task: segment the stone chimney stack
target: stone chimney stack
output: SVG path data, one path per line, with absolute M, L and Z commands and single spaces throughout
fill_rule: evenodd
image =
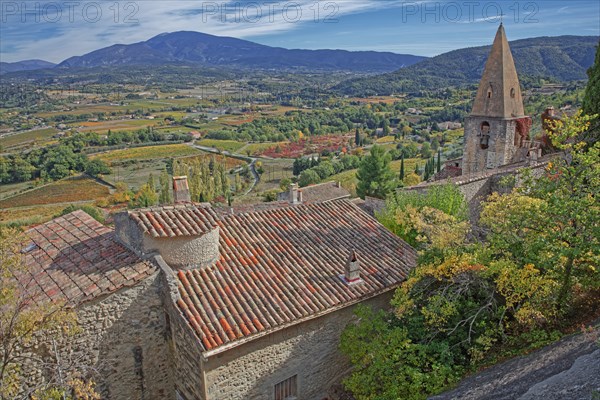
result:
M 357 255 L 355 251 L 353 250 L 350 255 L 347 261 L 345 268 L 344 279 L 347 284 L 353 284 L 361 282 L 360 269 L 360 263 Z
M 191 203 L 191 198 L 188 183 L 187 176 L 181 176 L 175 177 L 174 175 L 173 180 L 173 193 L 174 203 L 177 204 L 187 203 Z
M 298 204 L 302 202 L 299 192 L 298 185 L 294 183 L 293 182 L 290 186 L 289 200 L 291 204 Z

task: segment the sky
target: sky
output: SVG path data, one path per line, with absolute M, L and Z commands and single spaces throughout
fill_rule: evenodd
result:
M 493 1 L 459 0 L 417 1 L 395 0 L 257 0 L 214 1 L 194 0 L 55 0 L 0 0 L 0 61 L 11 62 L 33 58 L 56 62 L 114 44 L 128 44 L 146 40 L 161 33 L 186 30 L 240 38 L 267 45 L 288 48 L 370 50 L 429 56 L 437 55 L 454 49 L 491 44 L 501 17 L 510 40 L 542 36 L 577 35 L 600 36 L 600 2 L 583 0 Z

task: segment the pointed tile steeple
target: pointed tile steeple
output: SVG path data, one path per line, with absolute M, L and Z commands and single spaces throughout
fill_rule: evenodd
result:
M 524 116 L 524 110 L 519 80 L 512 55 L 506 35 L 503 24 L 501 24 L 497 32 L 479 87 L 471 115 L 474 116 L 482 116 L 498 118 L 518 118 Z

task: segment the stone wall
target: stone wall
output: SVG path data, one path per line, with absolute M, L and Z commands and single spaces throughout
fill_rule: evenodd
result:
M 144 253 L 158 252 L 168 265 L 176 269 L 196 269 L 208 266 L 216 262 L 219 256 L 219 243 L 220 229 L 217 227 L 201 236 L 189 236 L 169 238 L 154 238 L 149 235 L 144 235 Z
M 195 269 L 213 264 L 219 258 L 219 241 L 220 231 L 218 227 L 200 236 L 185 236 L 162 238 L 155 238 L 141 230 L 137 223 L 131 219 L 127 212 L 118 214 L 114 216 L 116 237 L 121 243 L 141 257 L 154 253 L 160 254 L 166 263 L 173 268 L 186 269 L 190 268 Z
M 352 320 L 354 307 L 346 307 L 326 315 L 281 330 L 238 346 L 219 354 L 213 355 L 207 354 L 207 360 L 204 365 L 207 395 L 206 400 L 239 399 L 269 400 L 274 398 L 274 385 L 297 374 L 298 390 L 298 399 L 313 400 L 326 399 L 328 389 L 350 371 L 350 363 L 338 350 L 340 335 L 345 326 Z M 388 307 L 393 290 L 363 303 L 378 308 Z
M 465 120 L 465 141 L 464 145 L 462 170 L 465 175 L 492 169 L 511 163 L 518 149 L 514 144 L 516 129 L 516 120 L 469 116 Z M 480 137 L 476 136 L 481 132 L 481 124 L 485 122 L 489 123 L 490 129 L 488 148 L 482 149 L 480 145 Z
M 73 360 L 79 366 L 95 370 L 94 379 L 97 383 L 97 391 L 101 394 L 103 399 L 174 399 L 174 392 L 171 374 L 172 369 L 165 337 L 165 318 L 160 293 L 160 284 L 159 273 L 155 274 L 131 288 L 126 288 L 98 300 L 79 306 L 76 311 L 80 332 L 73 336 L 61 338 L 57 344 L 62 361 Z M 34 347 L 33 355 L 53 363 L 52 346 L 48 341 L 40 339 Z M 46 372 L 34 366 L 38 364 L 25 363 L 21 367 L 28 382 L 38 382 L 44 378 Z
M 123 212 L 114 215 L 115 231 L 115 238 L 121 243 L 139 256 L 143 256 L 143 248 L 144 234 L 135 221 L 131 218 L 127 212 Z
M 202 373 L 203 365 L 202 345 L 177 306 L 177 301 L 180 297 L 173 271 L 164 261 L 161 256 L 157 256 L 153 259 L 162 271 L 161 278 L 162 282 L 161 290 L 167 321 L 166 335 L 172 364 L 174 366 L 173 375 L 174 390 L 178 393 L 180 398 L 187 400 L 205 399 L 203 375 Z

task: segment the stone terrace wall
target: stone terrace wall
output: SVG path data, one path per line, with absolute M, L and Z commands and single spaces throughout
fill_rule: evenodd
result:
M 223 353 L 211 356 L 205 364 L 205 375 L 207 391 L 207 400 L 229 400 L 244 399 L 269 400 L 274 398 L 274 385 L 297 374 L 298 390 L 298 399 L 315 400 L 327 399 L 327 390 L 334 384 L 338 383 L 350 370 L 350 363 L 338 350 L 340 335 L 345 326 L 352 320 L 354 307 L 347 307 L 326 315 L 282 330 L 233 348 Z M 377 308 L 388 307 L 393 291 L 362 303 Z
M 123 289 L 102 299 L 85 304 L 77 308 L 77 317 L 81 331 L 74 336 L 65 338 L 58 343 L 59 352 L 63 360 L 76 360 L 79 365 L 93 367 L 96 371 L 97 391 L 102 394 L 102 399 L 174 399 L 174 391 L 170 371 L 172 370 L 165 338 L 165 318 L 161 299 L 159 295 L 159 277 L 156 273 L 133 287 Z M 45 372 L 25 363 L 21 367 L 28 382 L 38 382 L 44 379 Z M 51 344 L 40 341 L 34 348 L 32 356 L 45 358 L 50 357 Z

